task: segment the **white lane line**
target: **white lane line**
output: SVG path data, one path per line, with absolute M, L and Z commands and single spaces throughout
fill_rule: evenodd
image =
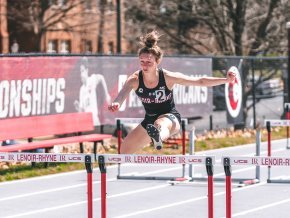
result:
M 246 215 L 250 213 L 265 209 L 266 209 L 277 206 L 283 204 L 288 203 L 290 202 L 290 198 L 287 199 L 273 203 L 269 204 L 254 208 L 255 209 L 248 210 L 238 213 L 233 214 L 232 217 L 234 217 Z
M 35 214 L 42 213 L 55 210 L 71 207 L 80 205 L 85 204 L 87 204 L 87 201 L 81 201 L 77 202 L 68 204 L 65 204 L 58 206 L 46 208 L 41 209 L 23 213 L 17 214 L 11 216 L 3 217 L 6 218 L 13 218 L 27 216 Z M 169 186 L 168 184 L 164 184 L 162 185 L 141 189 L 134 191 L 130 191 L 122 193 L 109 196 L 107 196 L 107 199 L 119 197 L 139 193 L 151 191 L 157 189 L 164 188 Z M 98 198 L 93 199 L 94 202 L 102 200 L 101 199 L 100 197 Z
M 6 185 L 14 185 L 16 182 L 17 184 L 19 183 L 35 181 L 48 179 L 58 177 L 67 176 L 82 173 L 86 174 L 86 170 L 75 170 L 77 171 L 66 172 L 60 173 L 49 175 L 42 176 L 30 178 L 21 179 L 17 180 L 2 182 L 0 182 L 0 187 Z M 117 165 L 109 165 L 111 166 L 107 166 L 107 168 L 116 168 L 119 166 Z M 98 167 L 97 167 L 92 170 L 98 170 Z M 125 164 L 126 166 L 128 165 L 129 167 L 129 164 Z
M 0 202 L 2 201 L 13 200 L 19 198 L 30 197 L 36 195 L 46 194 L 48 193 L 60 191 L 77 188 L 87 186 L 87 183 L 84 183 L 75 185 L 69 186 L 67 186 L 59 188 L 50 189 L 36 192 L 29 193 L 18 195 L 11 196 L 2 198 L 0 198 Z M 138 175 L 140 176 L 148 174 L 152 174 L 159 173 L 167 172 L 173 170 L 179 169 L 181 167 L 177 167 L 173 168 L 167 169 L 153 171 L 144 173 L 139 173 Z M 118 180 L 115 178 L 110 178 L 112 179 L 107 179 L 107 182 L 116 181 Z M 96 181 L 92 183 L 94 184 L 98 184 L 102 182 L 100 181 Z M 128 175 L 132 175 L 132 173 L 129 173 Z M 125 175 L 123 176 L 127 175 L 128 174 L 123 174 Z M 135 174 L 136 176 L 136 173 Z
M 203 200 L 207 199 L 207 195 L 206 195 L 186 200 L 164 205 L 159 207 L 152 208 L 135 212 L 128 214 L 123 215 L 115 217 L 113 218 L 120 218 L 133 217 L 137 215 L 148 213 L 155 211 L 178 206 L 184 204 L 191 203 L 196 201 Z M 255 188 L 259 186 L 267 184 L 266 182 L 262 182 L 264 183 L 260 183 L 249 186 L 247 186 L 242 189 L 240 188 L 236 188 L 232 189 L 232 192 L 236 192 L 252 188 Z M 225 193 L 225 191 L 214 194 L 214 196 L 218 196 L 226 194 Z
M 68 204 L 65 204 L 58 206 L 36 210 L 24 213 L 12 215 L 13 216 L 3 217 L 6 218 L 13 218 L 31 215 L 60 209 L 67 208 L 84 204 L 87 204 L 87 201 L 81 201 L 77 202 Z M 135 191 L 130 191 L 118 194 L 112 195 L 107 197 L 107 199 L 130 195 L 143 192 L 146 192 L 150 190 L 158 189 L 166 187 L 171 186 L 170 184 L 164 184 L 162 185 L 156 186 L 137 190 Z M 193 202 L 200 200 L 207 199 L 207 195 L 203 196 L 201 196 L 196 198 L 178 202 L 160 207 L 156 209 L 152 209 L 143 211 L 136 212 L 139 214 L 140 212 L 145 213 L 152 212 L 150 211 L 158 210 L 170 207 L 172 207 L 188 203 Z M 233 193 L 235 191 L 239 191 L 244 190 L 248 188 L 255 187 L 262 185 L 267 183 L 263 182 L 265 183 L 260 183 L 250 186 L 244 187 L 243 189 L 239 188 L 233 189 Z M 214 194 L 214 196 L 217 196 L 225 194 L 225 192 L 221 192 Z M 99 198 L 94 198 L 93 201 L 99 201 L 101 200 L 100 196 Z M 248 169 L 252 168 L 254 167 L 248 167 Z M 232 172 L 234 172 L 241 171 L 239 170 L 235 171 Z M 113 179 L 111 180 L 115 180 L 117 179 Z M 132 214 L 136 215 L 135 213 Z M 243 170 L 245 169 L 240 169 Z M 220 173 L 223 174 L 225 173 Z M 132 216 L 134 215 L 129 215 Z

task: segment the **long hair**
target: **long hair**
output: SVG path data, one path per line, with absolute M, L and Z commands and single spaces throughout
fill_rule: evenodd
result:
M 156 30 L 153 31 L 145 35 L 140 37 L 140 45 L 143 46 L 139 49 L 138 54 L 139 56 L 144 53 L 147 53 L 152 54 L 155 56 L 156 60 L 157 61 L 161 60 L 163 56 L 163 52 L 159 46 L 158 47 L 157 43 L 161 35 L 160 36 Z

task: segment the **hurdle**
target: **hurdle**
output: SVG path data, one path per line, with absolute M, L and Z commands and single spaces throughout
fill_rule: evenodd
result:
M 58 162 L 69 163 L 67 162 L 73 163 L 71 162 L 85 163 L 85 167 L 87 172 L 87 210 L 88 212 L 87 217 L 89 218 L 93 218 L 93 188 L 92 184 L 93 178 L 92 180 L 93 169 L 92 164 L 94 161 L 94 156 L 92 155 L 78 154 L 67 154 L 33 153 L 10 153 L 5 152 L 7 153 L 0 153 L 0 161 L 3 162 L 44 162 L 42 163 L 54 162 L 54 163 Z
M 231 218 L 232 214 L 232 201 L 231 203 L 232 197 L 232 193 L 231 188 L 232 188 L 231 184 L 232 180 L 231 176 L 232 176 L 231 170 L 231 166 L 234 165 L 243 165 L 266 166 L 270 167 L 271 166 L 285 166 L 289 167 L 290 165 L 290 158 L 280 157 L 246 157 L 242 156 L 240 157 L 236 156 L 233 156 L 229 157 L 222 157 L 222 162 L 223 162 L 226 179 L 226 218 Z
M 107 163 L 114 164 L 128 163 L 133 164 L 164 164 L 168 165 L 175 164 L 184 164 L 203 165 L 206 167 L 206 171 L 208 176 L 208 218 L 213 218 L 213 203 L 214 205 L 213 196 L 213 166 L 215 163 L 215 156 L 208 156 L 182 155 L 142 155 L 110 154 L 105 154 L 103 155 L 97 155 L 97 159 L 98 161 L 101 174 L 101 218 L 106 218 L 107 214 L 106 201 L 107 196 L 106 183 L 107 183 L 106 178 L 106 172 L 107 174 L 106 165 Z
M 232 181 L 238 183 L 239 183 L 239 187 L 243 187 L 243 186 L 255 184 L 260 182 L 260 166 L 256 166 L 255 170 L 255 174 L 254 178 L 232 178 Z M 190 131 L 189 136 L 190 140 L 188 141 L 190 142 L 189 147 L 189 154 L 191 155 L 195 155 L 195 130 L 194 128 Z M 203 181 L 207 179 L 206 178 L 201 176 L 195 175 L 194 174 L 194 169 L 192 165 L 189 165 L 189 174 L 188 172 L 189 178 L 189 182 L 199 181 Z M 261 150 L 261 132 L 259 128 L 258 128 L 256 132 L 256 145 L 255 156 L 260 156 Z M 226 180 L 223 178 L 214 178 L 214 181 L 223 182 Z
M 271 146 L 272 148 L 271 141 L 271 127 L 274 126 L 290 126 L 290 120 L 265 120 L 265 123 L 267 131 L 267 149 L 268 157 L 271 157 Z M 272 179 L 271 178 L 271 166 L 268 166 L 268 177 L 267 182 L 270 183 L 290 183 L 290 180 Z
M 177 177 L 171 176 L 143 176 L 131 175 L 129 176 L 121 175 L 121 163 L 118 163 L 117 179 L 121 179 L 142 180 L 171 180 L 171 181 L 183 179 L 185 178 L 185 164 L 182 164 L 182 169 L 181 176 L 175 176 Z M 122 145 L 122 124 L 134 124 L 139 123 L 144 119 L 140 118 L 116 118 L 117 131 L 118 145 L 118 154 L 120 154 L 120 150 Z M 182 121 L 181 125 L 182 137 L 181 142 L 182 140 L 182 155 L 185 155 L 186 151 L 186 132 L 185 127 L 188 123 L 188 120 L 183 118 Z

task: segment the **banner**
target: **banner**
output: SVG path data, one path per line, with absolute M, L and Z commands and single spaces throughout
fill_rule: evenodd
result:
M 93 112 L 94 125 L 109 124 L 114 124 L 116 117 L 134 117 L 140 118 L 144 117 L 144 109 L 136 94 L 132 91 L 118 112 L 112 113 L 107 110 L 108 104 L 115 99 L 129 75 L 140 69 L 138 57 L 110 56 L 87 56 L 83 57 L 77 56 L 26 56 L 24 57 L 0 57 L 0 119 L 27 116 L 35 116 L 52 114 L 81 112 L 79 111 Z M 177 108 L 183 117 L 192 117 L 206 115 L 210 114 L 212 110 L 212 92 L 209 87 L 183 86 L 177 85 L 174 88 L 174 97 Z M 159 66 L 174 72 L 180 72 L 194 77 L 211 76 L 212 70 L 211 58 L 165 57 Z

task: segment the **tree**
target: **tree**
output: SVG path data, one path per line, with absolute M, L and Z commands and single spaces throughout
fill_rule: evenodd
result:
M 134 19 L 138 21 L 136 28 L 147 30 L 157 28 L 166 34 L 168 43 L 164 47 L 172 53 L 183 54 L 214 55 L 248 56 L 267 55 L 281 55 L 286 54 L 287 49 L 286 28 L 286 22 L 290 15 L 290 2 L 282 0 L 187 0 L 180 1 L 175 0 L 140 0 L 127 5 L 127 19 Z M 246 120 L 248 111 L 253 105 L 247 105 L 247 100 L 253 90 L 253 86 L 248 87 L 246 81 L 250 76 L 252 66 L 250 61 L 243 61 L 243 97 L 244 119 Z M 258 86 L 263 82 L 273 77 L 279 69 L 272 67 L 270 68 L 257 71 L 259 78 L 254 86 Z M 262 78 L 262 74 L 268 75 Z M 227 64 L 223 64 L 224 69 Z
M 95 33 L 99 29 L 96 39 L 98 45 L 99 51 L 103 51 L 103 41 L 105 12 L 107 3 L 107 0 L 96 1 L 98 0 L 23 0 L 19 1 L 8 1 L 8 12 L 7 16 L 10 29 L 9 30 L 12 39 L 15 38 L 28 40 L 30 39 L 29 43 L 22 43 L 22 51 L 31 52 L 31 47 L 33 52 L 41 52 L 41 41 L 47 32 L 58 32 L 80 33 L 84 34 L 89 33 Z M 91 9 L 95 7 L 100 10 L 93 11 Z M 25 48 L 25 44 L 29 44 L 30 48 Z

